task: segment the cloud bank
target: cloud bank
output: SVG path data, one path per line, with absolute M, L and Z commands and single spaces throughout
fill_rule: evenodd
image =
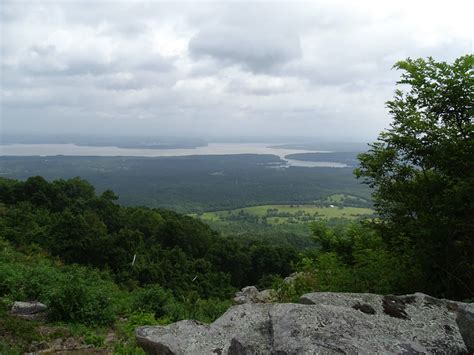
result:
M 383 103 L 392 97 L 398 74 L 390 69 L 395 62 L 408 57 L 432 57 L 448 61 L 473 51 L 473 32 L 470 20 L 474 9 L 472 2 L 399 1 L 392 3 L 376 1 L 328 1 L 311 2 L 230 2 L 210 3 L 70 1 L 56 2 L 28 1 L 2 2 L 0 13 L 1 31 L 1 129 L 3 133 L 28 134 L 32 133 L 131 134 L 194 136 L 312 136 L 372 140 L 380 130 L 388 126 L 390 118 Z

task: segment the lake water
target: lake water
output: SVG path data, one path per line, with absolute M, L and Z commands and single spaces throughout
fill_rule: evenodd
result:
M 101 147 L 93 146 L 81 146 L 74 144 L 12 144 L 0 145 L 0 156 L 53 156 L 57 155 L 74 156 L 119 156 L 142 157 L 165 157 L 199 155 L 219 155 L 242 154 L 270 154 L 278 156 L 286 162 L 281 167 L 290 166 L 313 167 L 332 167 L 337 168 L 348 167 L 344 164 L 335 162 L 315 162 L 295 160 L 285 158 L 288 154 L 315 152 L 307 150 L 271 148 L 267 143 L 211 143 L 206 146 L 186 149 L 146 149 L 120 148 L 112 146 Z

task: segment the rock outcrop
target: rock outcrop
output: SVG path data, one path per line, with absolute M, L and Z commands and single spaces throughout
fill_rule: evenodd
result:
M 15 301 L 11 308 L 10 314 L 16 316 L 26 319 L 35 320 L 44 319 L 46 316 L 47 306 L 39 302 L 35 301 L 22 302 L 20 301 Z
M 474 305 L 437 299 L 420 293 L 403 296 L 385 296 L 372 294 L 312 293 L 302 296 L 300 304 L 288 303 L 284 304 L 250 303 L 234 306 L 212 324 L 208 325 L 196 321 L 188 320 L 182 321 L 166 326 L 141 327 L 136 330 L 137 341 L 148 354 L 215 354 L 219 355 L 262 354 L 279 354 L 392 353 L 417 354 L 421 353 L 446 354 L 466 354 L 473 353 L 474 325 Z

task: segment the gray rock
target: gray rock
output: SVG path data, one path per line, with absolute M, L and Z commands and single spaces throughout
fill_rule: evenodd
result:
M 242 290 L 237 292 L 235 295 L 234 299 L 233 299 L 236 304 L 243 304 L 251 302 L 255 302 L 257 295 L 259 291 L 258 290 L 255 286 L 248 286 L 243 288 L 242 289 Z
M 255 286 L 244 287 L 241 291 L 238 291 L 235 295 L 234 299 L 233 299 L 236 304 L 255 303 L 268 303 L 274 301 L 276 297 L 275 291 L 270 289 L 261 291 L 259 292 Z
M 242 346 L 249 350 L 254 349 L 253 353 L 259 349 L 269 351 L 269 343 L 260 341 L 267 336 L 261 334 L 269 331 L 269 318 L 268 314 L 271 304 L 259 304 L 247 303 L 242 305 L 232 307 L 222 316 L 210 325 L 191 320 L 180 321 L 165 327 L 141 327 L 136 330 L 136 336 L 137 340 L 144 350 L 149 354 L 242 354 L 237 350 Z
M 39 302 L 35 301 L 23 302 L 19 301 L 15 301 L 11 308 L 10 314 L 26 319 L 35 320 L 42 319 L 46 317 L 47 306 Z
M 11 310 L 11 314 L 14 314 L 29 315 L 38 313 L 43 312 L 47 310 L 47 306 L 37 301 L 25 302 L 23 302 L 17 301 L 13 303 Z
M 291 284 L 293 283 L 299 278 L 303 275 L 303 272 L 295 272 L 291 274 L 287 277 L 283 279 L 284 283 Z
M 276 294 L 275 290 L 271 289 L 267 289 L 260 291 L 256 296 L 256 301 L 260 303 L 267 303 L 274 302 L 276 299 Z
M 148 354 L 216 354 L 225 355 L 262 354 L 318 354 L 355 353 L 403 353 L 407 354 L 428 353 L 466 353 L 472 338 L 472 305 L 436 299 L 420 293 L 404 296 L 385 296 L 370 294 L 315 293 L 304 295 L 301 299 L 304 304 L 276 304 L 250 303 L 234 306 L 212 324 L 208 325 L 188 320 L 175 323 L 168 326 L 141 327 L 136 330 L 136 337 L 138 342 Z
M 456 320 L 458 327 L 469 353 L 474 354 L 474 304 L 464 304 L 459 306 L 457 319 Z
M 30 352 L 34 352 L 33 353 L 41 351 L 49 348 L 49 344 L 47 342 L 43 341 L 32 341 L 29 348 Z

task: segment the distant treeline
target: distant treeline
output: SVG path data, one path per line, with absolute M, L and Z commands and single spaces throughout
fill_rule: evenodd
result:
M 150 207 L 168 208 L 184 213 L 190 213 L 214 210 L 225 210 L 264 204 L 297 204 L 310 203 L 335 193 L 343 193 L 355 195 L 370 199 L 369 189 L 356 180 L 352 172 L 352 168 L 315 168 L 293 167 L 286 169 L 269 168 L 268 164 L 280 162 L 278 156 L 270 155 L 245 154 L 241 155 L 226 155 L 148 158 L 132 157 L 69 157 L 65 156 L 43 157 L 0 157 L 0 170 L 4 177 L 25 179 L 31 176 L 40 175 L 49 180 L 80 176 L 91 182 L 99 192 L 110 188 L 120 196 L 119 202 L 126 205 L 144 205 Z

